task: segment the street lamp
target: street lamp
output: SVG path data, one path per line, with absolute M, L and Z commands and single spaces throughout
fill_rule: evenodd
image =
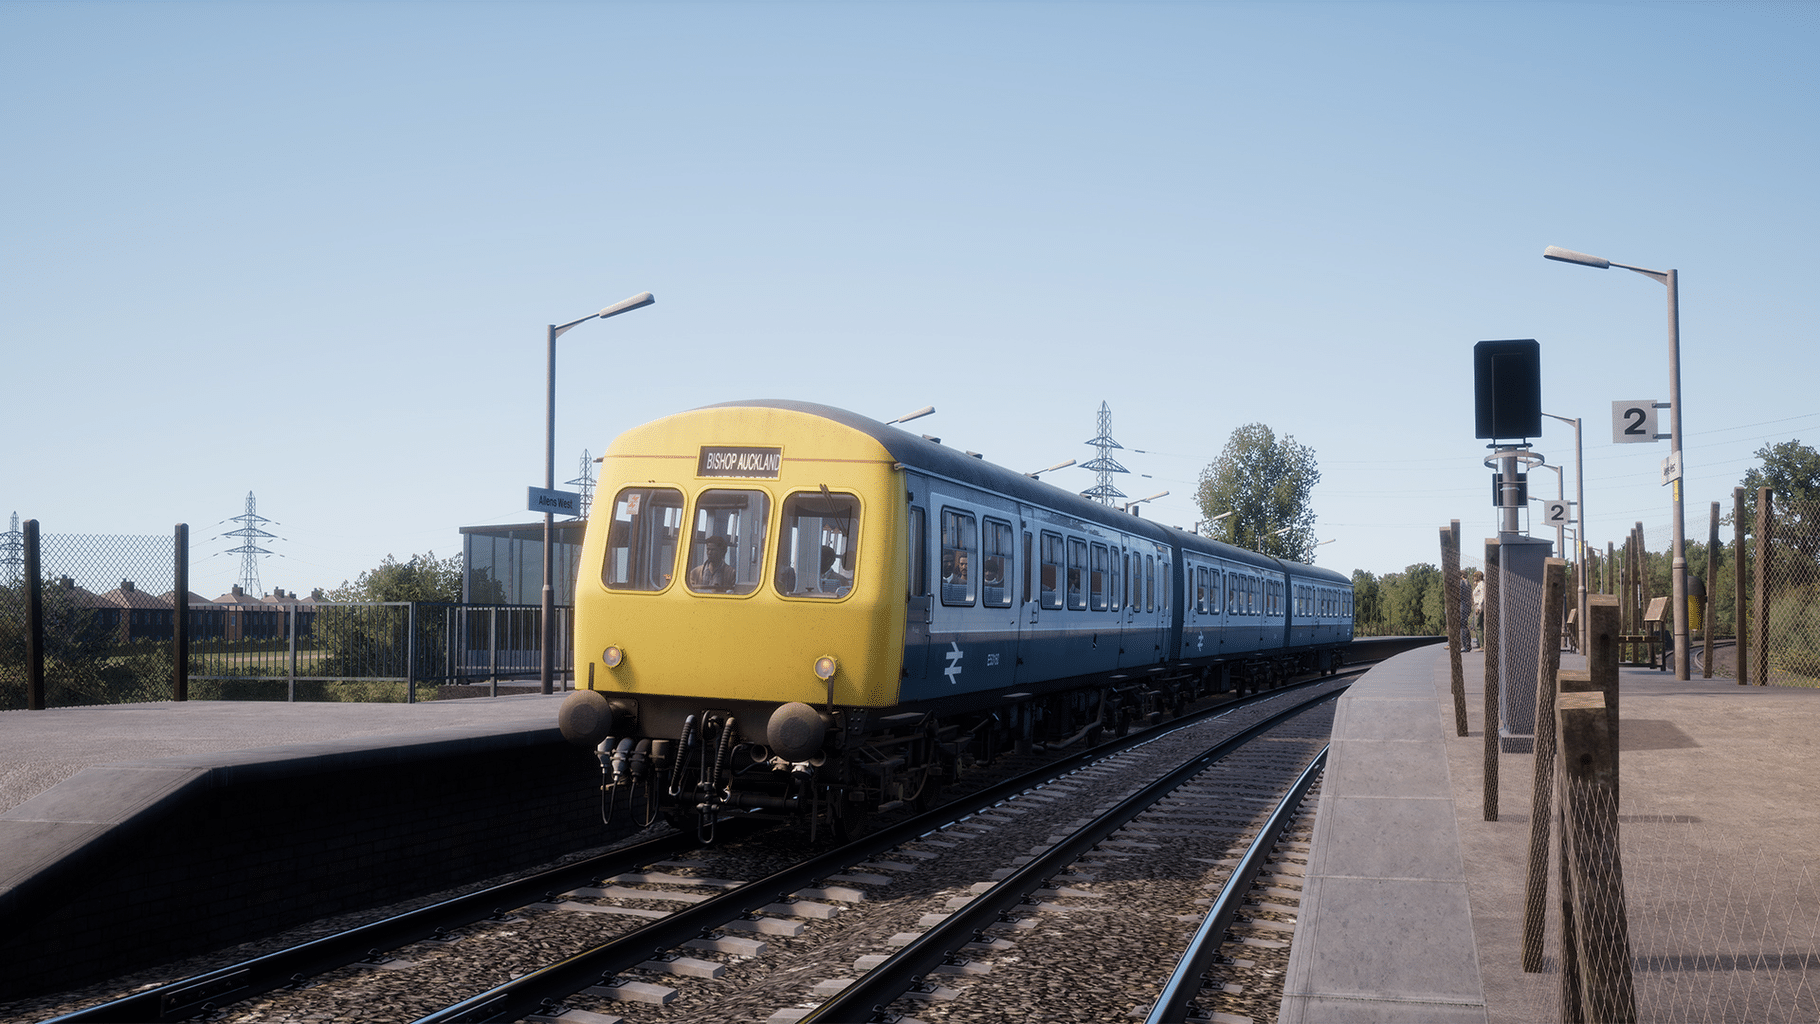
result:
M 546 454 L 545 490 L 554 490 L 554 426 L 556 341 L 559 336 L 581 323 L 596 318 L 604 319 L 651 304 L 655 301 L 651 292 L 643 292 L 592 314 L 560 325 L 549 325 L 547 339 Z M 540 680 L 542 694 L 552 694 L 552 659 L 554 606 L 552 582 L 553 540 L 553 511 L 545 509 L 542 556 Z
M 1026 473 L 1025 476 L 1035 479 L 1040 479 L 1040 474 L 1050 472 L 1076 465 L 1076 460 L 1072 458 L 1063 462 L 1038 470 Z
M 1157 499 L 1168 495 L 1170 492 L 1165 490 L 1143 498 L 1137 499 L 1128 503 L 1124 507 L 1125 513 L 1132 513 L 1133 509 L 1139 504 Z
M 1671 573 L 1673 584 L 1674 631 L 1676 679 L 1683 681 L 1689 679 L 1690 653 L 1688 649 L 1687 592 L 1684 529 L 1684 509 L 1681 477 L 1686 473 L 1682 458 L 1682 404 L 1680 392 L 1680 373 L 1677 270 L 1658 271 L 1623 264 L 1549 245 L 1543 254 L 1547 259 L 1605 269 L 1616 267 L 1651 277 L 1666 286 L 1670 369 L 1670 436 L 1672 465 L 1677 475 L 1672 483 L 1673 493 Z
M 1216 523 L 1235 514 L 1236 509 L 1214 516 L 1210 519 L 1195 523 L 1195 534 L 1201 534 L 1202 527 L 1211 527 Z
M 1580 651 L 1590 652 L 1590 625 L 1588 619 L 1587 561 L 1586 520 L 1584 504 L 1583 451 L 1581 430 L 1582 422 L 1580 418 L 1570 418 L 1542 412 L 1542 415 L 1573 425 L 1575 433 L 1576 463 L 1576 499 L 1574 520 L 1577 524 L 1576 535 L 1576 547 L 1578 594 L 1577 603 L 1580 632 Z
M 885 421 L 885 425 L 891 425 L 903 423 L 933 414 L 936 410 L 934 406 L 926 406 L 922 408 L 889 421 Z

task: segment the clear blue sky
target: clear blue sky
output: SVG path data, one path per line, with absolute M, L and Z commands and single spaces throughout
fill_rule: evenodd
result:
M 1656 480 L 1667 445 L 1611 445 L 1611 401 L 1668 397 L 1664 289 L 1644 277 L 1544 261 L 1548 244 L 1681 274 L 1689 537 L 1704 538 L 1707 502 L 1725 501 L 1761 446 L 1794 437 L 1820 446 L 1815 374 L 1820 8 L 1812 4 L 1242 3 L 9 3 L 0 3 L 0 109 L 4 127 L 0 504 L 54 533 L 159 533 L 190 522 L 198 556 L 191 587 L 212 598 L 237 578 L 219 534 L 252 490 L 281 537 L 260 569 L 265 590 L 333 587 L 392 555 L 459 552 L 458 526 L 531 521 L 524 489 L 543 480 L 544 329 L 648 289 L 657 305 L 573 330 L 558 342 L 558 483 L 627 427 L 696 405 L 757 396 L 821 401 L 884 419 L 933 403 L 916 428 L 1020 471 L 1089 456 L 1099 403 L 1110 403 L 1130 497 L 1168 490 L 1145 514 L 1188 527 L 1197 476 L 1239 425 L 1258 420 L 1316 450 L 1319 564 L 1382 573 L 1437 558 L 1437 528 L 1458 517 L 1471 546 L 1496 530 L 1482 443 L 1472 438 L 1471 347 L 1478 339 L 1539 338 L 1547 412 L 1586 418 L 1589 538 L 1602 546 L 1642 519 L 1656 548 L 1667 546 L 1670 495 Z M 1572 431 L 1549 420 L 1539 450 L 1572 470 Z M 1068 469 L 1047 479 L 1084 490 L 1092 474 Z

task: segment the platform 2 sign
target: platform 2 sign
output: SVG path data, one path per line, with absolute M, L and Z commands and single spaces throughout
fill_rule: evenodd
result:
M 530 511 L 559 515 L 579 516 L 581 497 L 580 493 L 552 490 L 533 486 L 528 488 L 528 506 Z
M 765 479 L 779 479 L 781 464 L 781 447 L 768 447 L 702 446 L 699 451 L 697 477 Z
M 1667 436 L 1659 433 L 1658 410 L 1667 406 L 1651 399 L 1646 400 L 1616 401 L 1612 403 L 1613 429 L 1613 443 L 1647 443 L 1662 439 Z

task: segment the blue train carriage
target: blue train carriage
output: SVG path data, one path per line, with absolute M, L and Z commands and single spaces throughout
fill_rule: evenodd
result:
M 1189 699 L 1233 683 L 1276 682 L 1288 663 L 1289 613 L 1270 600 L 1287 593 L 1294 567 L 1129 516 L 899 429 L 829 407 L 784 401 L 751 401 L 704 408 L 658 420 L 620 435 L 606 453 L 576 583 L 575 658 L 581 689 L 564 704 L 560 723 L 570 740 L 599 749 L 609 797 L 629 788 L 678 824 L 705 829 L 723 812 L 796 815 L 846 831 L 867 811 L 927 802 L 965 758 L 989 760 L 1006 747 L 1070 743 L 1180 709 Z M 1203 572 L 1222 598 L 1189 609 L 1183 588 Z M 1311 580 L 1337 575 L 1301 566 Z

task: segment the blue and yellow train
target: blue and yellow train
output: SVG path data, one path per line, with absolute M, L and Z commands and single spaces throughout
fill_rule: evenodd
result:
M 1352 587 L 1344 575 L 1243 550 L 1130 515 L 895 427 L 823 405 L 771 400 L 728 403 L 674 415 L 623 433 L 604 456 L 575 591 L 576 688 L 559 715 L 566 738 L 599 751 L 609 791 L 632 790 L 679 826 L 708 827 L 722 813 L 802 816 L 844 832 L 870 811 L 926 804 L 962 763 L 1037 744 L 1064 745 L 1175 712 L 1207 692 L 1272 685 L 1294 672 L 1334 671 L 1352 637 Z

